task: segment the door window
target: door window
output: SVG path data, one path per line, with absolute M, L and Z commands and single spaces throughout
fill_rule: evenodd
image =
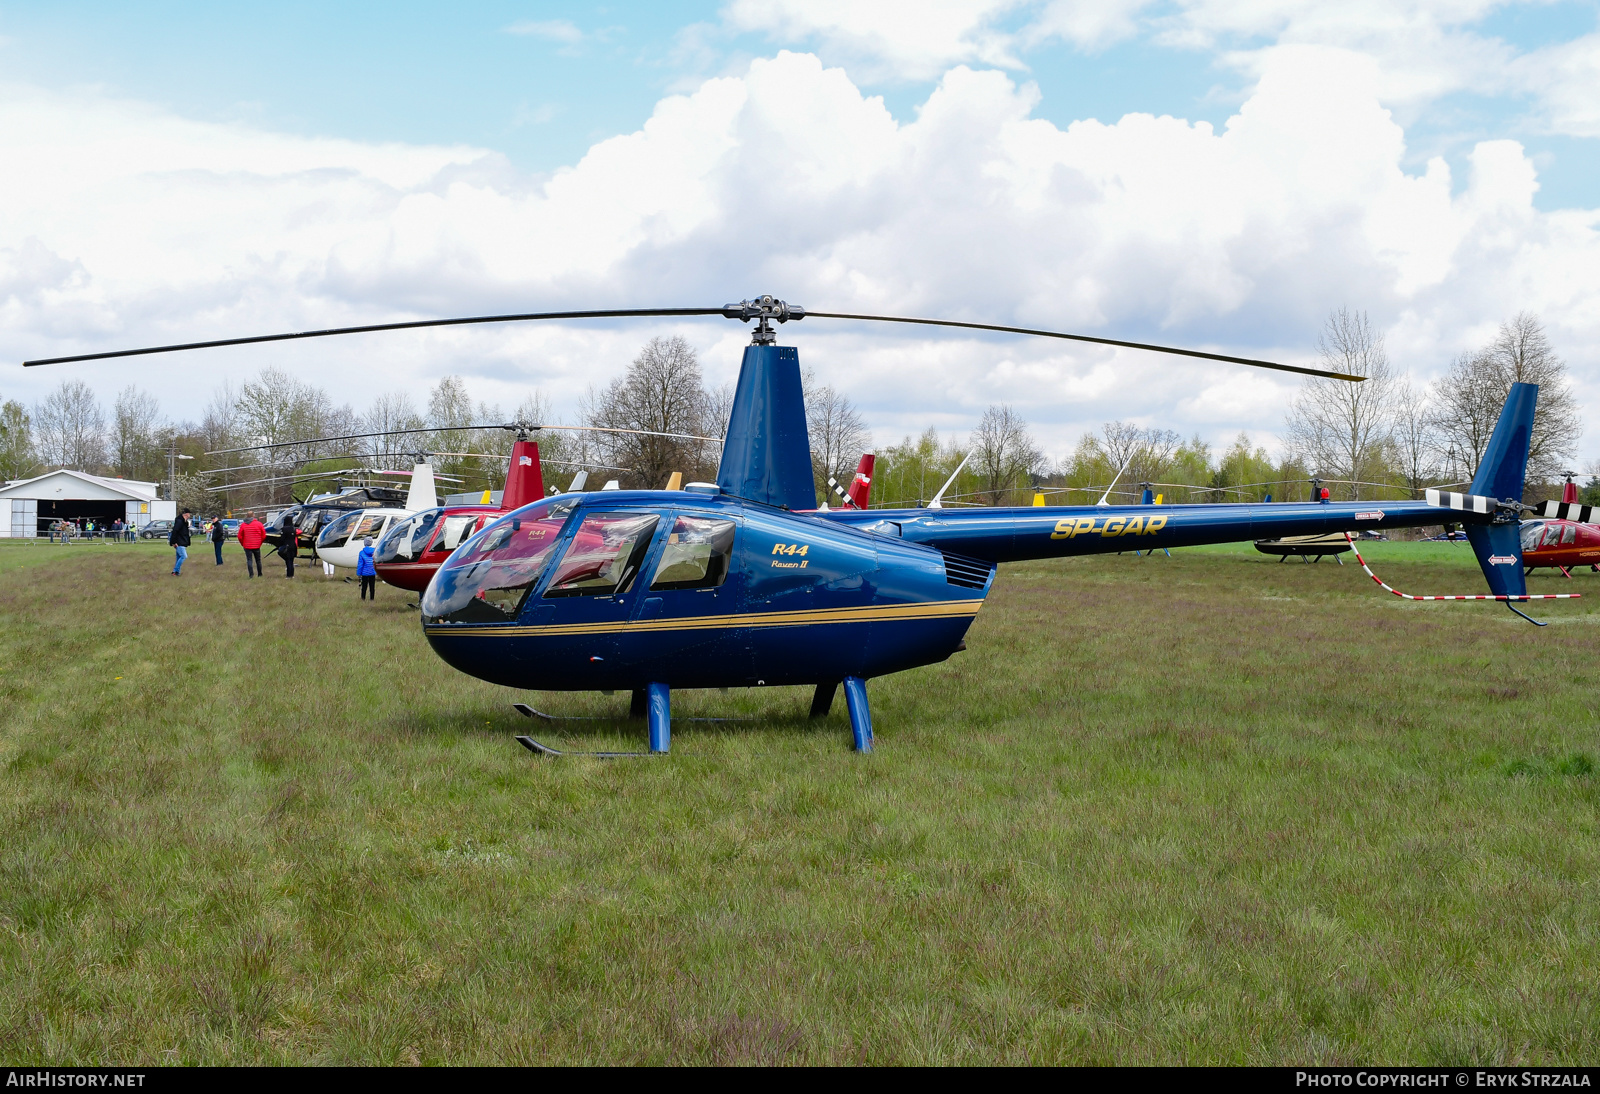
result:
M 425 619 L 432 622 L 508 622 L 517 618 L 528 595 L 551 560 L 564 525 L 574 506 L 570 501 L 559 505 L 546 502 L 524 507 L 496 521 L 477 536 L 467 540 L 445 563 L 423 596 L 422 609 Z
M 359 526 L 351 537 L 359 542 L 363 538 L 369 536 L 375 536 L 379 534 L 386 517 L 380 514 L 367 514 L 362 516 Z
M 1545 525 L 1540 522 L 1525 524 L 1521 530 L 1521 537 L 1522 551 L 1527 552 L 1535 550 L 1539 547 L 1541 538 Z
M 1569 545 L 1575 543 L 1576 533 L 1576 525 L 1569 523 L 1562 526 L 1561 545 Z
M 658 514 L 618 513 L 593 513 L 584 518 L 547 588 L 546 597 L 609 595 L 626 591 L 642 562 L 659 519 Z
M 713 588 L 722 584 L 728 574 L 735 529 L 734 521 L 681 516 L 675 520 L 650 585 L 652 590 L 672 590 Z
M 453 551 L 465 539 L 470 535 L 478 518 L 476 514 L 460 516 L 447 516 L 443 522 L 443 530 L 439 539 L 430 549 L 437 551 Z
M 1560 540 L 1560 525 L 1556 524 L 1548 524 L 1546 528 L 1543 542 L 1543 546 L 1549 547 L 1558 545 Z

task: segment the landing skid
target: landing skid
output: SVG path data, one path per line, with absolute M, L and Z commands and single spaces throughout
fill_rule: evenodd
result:
M 594 758 L 645 758 L 664 753 L 658 752 L 568 751 L 557 750 L 545 745 L 526 735 L 516 735 L 515 739 L 532 753 L 557 757 L 568 756 L 582 756 Z M 558 721 L 556 717 L 537 710 L 526 704 L 516 703 L 513 708 L 526 717 L 539 719 L 549 722 Z

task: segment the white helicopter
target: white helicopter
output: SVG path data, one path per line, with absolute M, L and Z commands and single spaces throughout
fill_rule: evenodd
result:
M 439 504 L 432 467 L 425 457 L 419 457 L 411 473 L 411 483 L 403 506 L 398 508 L 383 507 L 355 510 L 334 520 L 319 533 L 315 544 L 317 556 L 327 566 L 354 569 L 367 538 L 375 544 L 391 526 L 421 511 L 436 508 Z

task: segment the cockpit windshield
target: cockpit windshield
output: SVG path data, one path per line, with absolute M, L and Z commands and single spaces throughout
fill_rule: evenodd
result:
M 553 549 L 578 499 L 552 499 L 526 506 L 500 518 L 461 545 L 436 574 L 422 599 L 422 613 L 426 622 L 509 622 L 516 619 L 529 593 L 552 558 Z
M 394 525 L 378 544 L 375 559 L 376 563 L 415 562 L 424 550 L 442 513 L 443 509 L 431 509 L 414 515 Z
M 320 533 L 317 539 L 318 550 L 326 550 L 345 546 L 364 514 L 360 511 L 352 511 L 337 518 Z
M 1539 547 L 1543 532 L 1546 526 L 1544 522 L 1528 522 L 1523 524 L 1520 531 L 1521 544 L 1523 552 L 1530 552 L 1535 550 Z

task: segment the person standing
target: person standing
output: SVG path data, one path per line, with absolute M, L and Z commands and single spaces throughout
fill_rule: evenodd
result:
M 371 599 L 375 601 L 375 584 L 376 580 L 375 557 L 375 549 L 371 537 L 366 537 L 363 541 L 363 548 L 358 554 L 356 570 L 360 581 L 360 596 L 362 600 Z
M 223 553 L 223 547 L 228 537 L 226 528 L 220 516 L 212 522 L 209 535 L 214 547 L 216 565 L 220 566 L 224 564 Z
M 237 538 L 246 555 L 247 577 L 264 576 L 260 550 L 265 538 L 265 527 L 256 517 L 255 512 L 248 512 L 246 516 L 246 520 L 239 528 Z
M 191 511 L 185 508 L 174 522 L 169 535 L 169 545 L 175 549 L 175 561 L 172 576 L 181 576 L 181 568 L 187 556 L 187 549 L 190 545 L 191 541 L 189 518 Z
M 292 516 L 285 518 L 281 526 L 280 544 L 278 551 L 286 566 L 286 578 L 294 578 L 295 562 L 298 553 L 298 534 Z

